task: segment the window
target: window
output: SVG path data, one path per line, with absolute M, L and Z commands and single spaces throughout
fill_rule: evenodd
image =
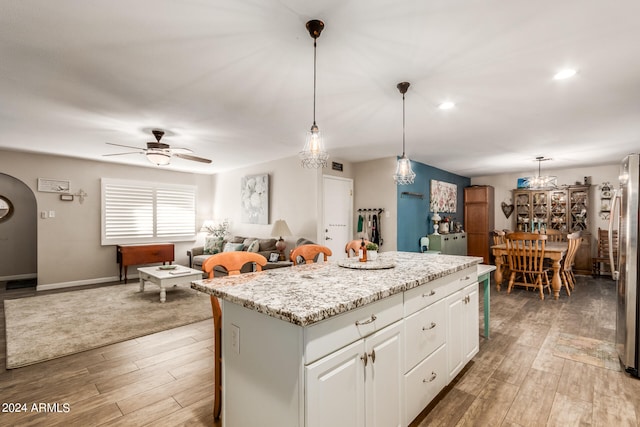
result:
M 107 245 L 133 243 L 144 243 L 194 240 L 196 232 L 195 220 L 196 216 L 196 186 L 164 184 L 145 182 L 110 179 L 103 178 L 101 182 L 102 204 L 102 245 Z

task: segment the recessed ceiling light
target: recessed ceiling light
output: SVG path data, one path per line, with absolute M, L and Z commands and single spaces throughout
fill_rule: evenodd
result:
M 446 110 L 451 109 L 455 107 L 455 103 L 448 101 L 440 104 L 438 108 L 444 110 Z
M 555 74 L 554 77 L 555 80 L 560 80 L 569 78 L 574 76 L 578 72 L 574 69 L 564 69 Z

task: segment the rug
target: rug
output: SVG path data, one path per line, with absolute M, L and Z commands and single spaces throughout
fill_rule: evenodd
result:
M 559 357 L 608 369 L 617 371 L 621 370 L 620 365 L 614 343 L 560 332 L 557 336 L 553 345 L 553 355 Z
M 135 282 L 124 285 L 114 285 L 98 288 L 9 300 L 4 301 L 6 332 L 6 362 L 8 370 L 96 348 L 211 318 L 212 314 L 209 296 L 184 285 L 168 288 L 166 302 L 160 303 L 158 286 L 147 284 L 143 293 L 139 292 L 139 283 Z

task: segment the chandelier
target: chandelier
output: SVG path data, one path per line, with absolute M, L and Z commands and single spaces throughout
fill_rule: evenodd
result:
M 529 180 L 529 184 L 530 188 L 535 189 L 539 189 L 551 187 L 555 186 L 556 176 L 541 176 L 541 162 L 546 161 L 553 160 L 550 158 L 546 158 L 543 156 L 539 156 L 534 160 L 538 161 L 538 176 L 533 177 Z
M 395 173 L 393 176 L 396 184 L 401 185 L 413 184 L 416 175 L 412 170 L 410 160 L 405 154 L 405 94 L 410 86 L 410 82 L 402 82 L 397 84 L 398 89 L 402 95 L 403 105 L 403 127 L 402 150 L 402 156 L 398 159 Z
M 324 27 L 324 23 L 319 20 L 311 20 L 306 23 L 306 27 L 310 35 L 314 40 L 314 63 L 313 86 L 313 123 L 310 130 L 307 134 L 304 149 L 299 154 L 303 167 L 310 168 L 315 168 L 326 167 L 329 156 L 324 147 L 322 136 L 316 123 L 316 55 L 317 45 L 316 40 L 320 35 Z

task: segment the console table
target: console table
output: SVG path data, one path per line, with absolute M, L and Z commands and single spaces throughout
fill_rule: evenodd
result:
M 127 245 L 117 245 L 117 262 L 119 265 L 119 280 L 122 281 L 123 266 L 124 268 L 124 283 L 127 284 L 127 274 L 128 266 L 161 262 L 164 264 L 169 261 L 170 265 L 174 260 L 174 245 L 169 243 L 162 243 L 160 244 L 149 244 Z

